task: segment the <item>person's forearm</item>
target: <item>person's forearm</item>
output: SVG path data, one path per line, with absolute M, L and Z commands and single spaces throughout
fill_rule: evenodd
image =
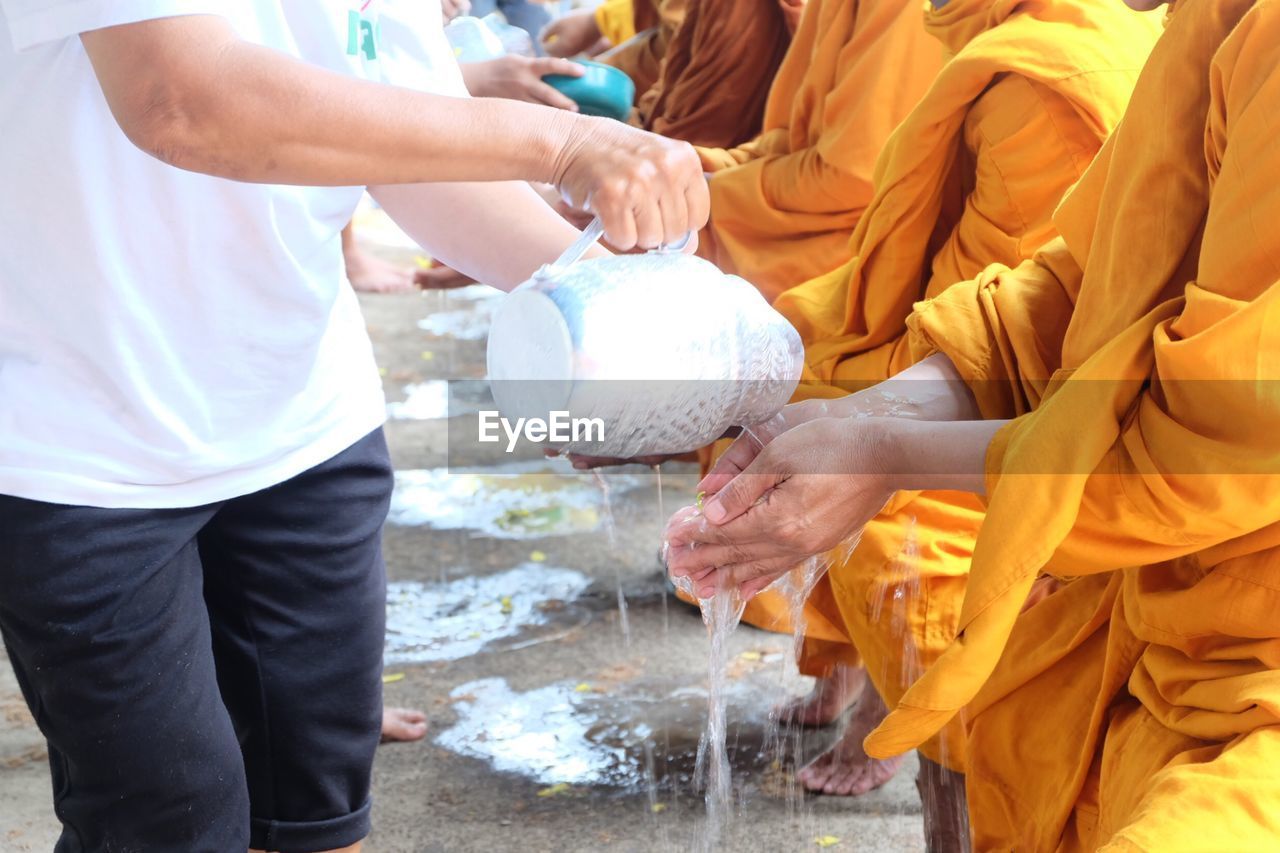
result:
M 318 186 L 408 183 L 431 181 L 536 180 L 555 182 L 558 157 L 578 116 L 525 103 L 445 97 L 362 81 L 322 69 L 240 39 L 226 22 L 204 19 L 194 28 L 188 17 L 146 22 L 145 28 L 165 27 L 167 38 L 158 39 L 135 24 L 91 32 L 82 37 L 120 126 L 143 149 L 178 167 L 237 180 Z M 135 62 L 120 61 L 120 53 L 131 50 L 132 28 L 139 30 L 138 43 L 164 48 L 146 58 L 150 73 Z M 145 86 L 112 85 L 113 75 L 154 74 Z
M 370 192 L 393 220 L 433 257 L 479 281 L 508 291 L 528 279 L 539 266 L 554 261 L 581 233 L 555 212 L 527 183 L 500 182 L 481 184 L 428 184 L 370 187 Z M 600 257 L 609 253 L 597 244 L 587 254 Z M 520 240 L 502 240 L 505 235 L 519 233 Z M 502 251 L 494 251 L 495 241 L 501 241 Z
M 831 416 L 860 417 L 892 417 L 928 421 L 959 421 L 980 420 L 982 415 L 970 390 L 948 357 L 938 352 L 873 387 L 848 396 L 827 402 Z
M 895 419 L 878 419 L 868 431 L 874 444 L 873 458 L 879 458 L 886 484 L 892 490 L 953 490 L 985 494 L 985 462 L 988 448 L 995 435 L 1008 421 L 918 421 Z

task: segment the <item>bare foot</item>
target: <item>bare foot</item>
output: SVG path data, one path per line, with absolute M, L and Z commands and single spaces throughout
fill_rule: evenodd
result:
M 444 290 L 455 289 L 475 284 L 475 280 L 460 272 L 436 262 L 433 266 L 415 271 L 413 281 L 416 286 L 423 290 Z
M 381 743 L 400 742 L 410 742 L 422 739 L 427 731 L 426 715 L 421 711 L 410 709 L 390 707 L 384 708 L 381 733 Z
M 790 700 L 774 710 L 773 714 L 779 723 L 815 727 L 826 726 L 836 721 L 862 694 L 867 681 L 865 668 L 839 664 L 830 677 L 815 679 L 814 687 L 807 696 Z
M 797 779 L 810 792 L 841 796 L 860 796 L 885 784 L 893 777 L 903 761 L 902 755 L 886 760 L 871 759 L 863 750 L 863 739 L 887 714 L 887 709 L 873 685 L 867 684 L 857 707 L 836 744 L 798 772 Z
M 394 264 L 370 254 L 357 246 L 352 245 L 344 248 L 344 254 L 347 276 L 355 290 L 362 292 L 379 293 L 401 292 L 414 289 L 414 275 L 412 270 Z

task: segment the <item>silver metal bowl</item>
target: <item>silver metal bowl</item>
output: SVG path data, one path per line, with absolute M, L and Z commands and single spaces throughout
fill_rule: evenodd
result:
M 566 452 L 623 457 L 684 452 L 706 445 L 735 425 L 751 426 L 773 417 L 790 398 L 802 373 L 803 349 L 798 333 L 748 281 L 723 273 L 710 262 L 673 250 L 581 260 L 581 256 L 600 233 L 595 223 L 555 264 L 547 265 L 506 297 L 495 314 L 489 336 L 487 362 L 494 398 L 504 418 L 544 418 L 558 411 L 571 420 L 597 419 L 602 430 L 582 432 L 556 444 Z

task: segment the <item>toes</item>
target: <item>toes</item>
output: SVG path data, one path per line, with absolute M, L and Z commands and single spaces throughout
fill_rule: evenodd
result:
M 427 732 L 426 716 L 421 711 L 397 708 L 389 708 L 384 711 L 381 736 L 382 742 L 409 742 L 418 740 L 425 736 Z
M 822 791 L 835 768 L 832 753 L 826 752 L 816 758 L 797 773 L 797 780 L 808 790 L 817 792 Z
M 824 787 L 823 792 L 828 795 L 847 796 L 860 776 L 862 767 L 850 768 L 844 767 L 833 775 Z
M 850 791 L 850 795 L 859 796 L 881 787 L 892 779 L 900 765 L 900 760 L 869 760 L 864 772 Z

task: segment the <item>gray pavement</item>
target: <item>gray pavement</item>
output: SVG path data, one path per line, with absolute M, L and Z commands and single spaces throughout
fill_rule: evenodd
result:
M 390 580 L 386 702 L 426 709 L 432 728 L 423 743 L 382 746 L 375 769 L 375 826 L 368 851 L 680 851 L 697 849 L 706 839 L 703 803 L 694 778 L 694 760 L 706 710 L 708 640 L 697 611 L 668 596 L 656 555 L 663 521 L 674 508 L 692 501 L 696 466 L 669 462 L 660 475 L 637 467 L 608 474 L 609 507 L 596 480 L 554 460 L 447 450 L 449 431 L 469 428 L 476 407 L 484 404 L 484 329 L 495 294 L 470 287 L 453 293 L 362 296 L 390 402 L 389 441 L 400 474 L 384 543 Z M 834 738 L 834 730 L 778 733 L 767 723 L 767 710 L 784 695 L 807 689 L 788 663 L 792 639 L 742 626 L 731 636 L 727 691 L 730 753 L 737 801 L 717 848 L 737 851 L 922 850 L 914 759 L 884 789 L 855 800 L 800 796 L 788 781 L 791 764 L 815 754 Z M 43 747 L 6 662 L 0 664 L 0 851 L 50 850 L 57 835 Z M 413 264 L 415 255 L 375 221 L 366 231 L 379 254 Z

